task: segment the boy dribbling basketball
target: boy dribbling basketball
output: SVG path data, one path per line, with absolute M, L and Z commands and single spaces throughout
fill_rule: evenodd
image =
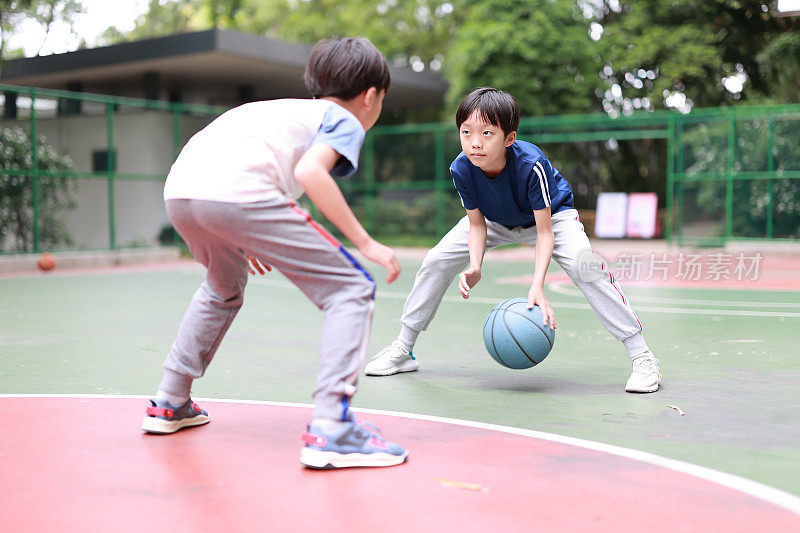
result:
M 632 362 L 632 372 L 626 384 L 627 392 L 655 392 L 661 381 L 659 363 L 646 344 L 642 334 L 642 326 L 613 277 L 591 253 L 591 246 L 573 204 L 573 194 L 568 183 L 536 145 L 515 139 L 520 116 L 516 102 L 511 95 L 495 88 L 485 87 L 473 91 L 460 104 L 455 117 L 463 152 L 452 163 L 450 171 L 467 215 L 425 256 L 404 307 L 400 334 L 393 343 L 376 354 L 365 367 L 366 375 L 383 376 L 418 370 L 419 364 L 412 351 L 418 335 L 429 326 L 450 283 L 458 275 L 458 290 L 465 299 L 481 277 L 481 268 L 485 251 L 504 244 L 521 243 L 535 245 L 534 278 L 528 294 L 528 308 L 539 305 L 545 325 L 556 328 L 555 314 L 543 290 L 546 270 L 553 257 L 583 293 L 600 321 L 625 347 Z M 593 263 L 586 276 L 586 259 Z

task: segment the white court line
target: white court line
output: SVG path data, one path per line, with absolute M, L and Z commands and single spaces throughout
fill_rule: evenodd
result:
M 746 478 L 646 452 L 588 440 L 532 430 L 472 421 L 419 414 L 361 408 L 353 408 L 354 412 L 381 415 L 455 425 L 499 432 L 564 444 L 609 454 L 665 468 L 733 489 L 800 515 L 800 498 L 781 490 Z M 73 398 L 96 399 L 136 399 L 149 400 L 150 396 L 130 395 L 53 394 L 0 394 L 0 398 Z M 194 398 L 198 402 L 214 402 L 314 409 L 313 404 L 266 401 L 200 398 Z
M 635 301 L 644 301 L 656 303 L 671 303 L 693 305 L 713 305 L 725 307 L 754 307 L 783 308 L 800 309 L 800 303 L 780 302 L 762 302 L 742 301 L 710 300 L 656 297 L 652 296 L 636 296 Z M 555 282 L 547 285 L 554 292 L 559 294 L 582 298 L 584 297 L 578 288 L 569 283 Z
M 743 311 L 720 309 L 694 309 L 690 308 L 643 306 L 635 305 L 636 311 L 676 314 L 699 315 L 720 315 L 754 317 L 769 317 L 800 318 L 800 313 L 761 311 Z M 285 288 L 295 288 L 289 281 L 258 278 L 249 282 L 262 285 Z M 552 302 L 556 308 L 592 310 L 588 303 L 566 302 Z M 395 292 L 379 291 L 376 298 L 385 298 L 405 300 L 409 294 Z M 497 298 L 479 297 L 474 296 L 465 301 L 474 303 L 495 305 L 501 301 Z M 445 296 L 442 302 L 465 302 L 460 296 Z M 551 289 L 553 284 L 550 284 Z

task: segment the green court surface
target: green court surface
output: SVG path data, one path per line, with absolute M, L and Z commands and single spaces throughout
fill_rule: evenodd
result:
M 800 495 L 800 349 L 800 292 L 631 285 L 623 289 L 644 326 L 646 340 L 662 362 L 663 386 L 656 394 L 636 395 L 623 392 L 630 366 L 623 347 L 605 331 L 575 287 L 563 282 L 548 285 L 547 293 L 556 310 L 558 325 L 554 350 L 542 364 L 530 370 L 508 370 L 494 363 L 483 346 L 482 324 L 491 307 L 505 298 L 527 295 L 527 286 L 512 280 L 530 273 L 531 262 L 492 259 L 491 253 L 484 266 L 483 278 L 468 302 L 461 299 L 452 285 L 429 331 L 421 335 L 414 353 L 421 362 L 421 371 L 389 377 L 362 377 L 354 403 L 358 407 L 450 417 L 536 430 L 641 450 L 730 473 Z M 186 306 L 203 277 L 203 268 L 188 262 L 159 268 L 68 272 L 0 279 L 0 394 L 68 394 L 143 395 L 155 393 L 163 362 Z M 250 278 L 243 307 L 204 378 L 195 382 L 193 397 L 241 399 L 309 403 L 314 384 L 322 313 L 276 271 L 263 278 Z M 403 302 L 420 261 L 404 258 L 401 279 L 389 286 L 382 281 L 378 268 L 369 268 L 380 279 L 369 356 L 396 337 Z M 131 431 L 138 431 L 139 419 L 131 420 Z M 483 454 L 475 460 L 492 461 Z

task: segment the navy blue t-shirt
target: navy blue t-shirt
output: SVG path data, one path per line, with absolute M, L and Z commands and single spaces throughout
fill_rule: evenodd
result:
M 567 181 L 552 165 L 540 149 L 532 143 L 517 140 L 506 149 L 506 164 L 500 175 L 494 178 L 487 178 L 481 169 L 472 164 L 463 152 L 451 164 L 450 171 L 463 207 L 468 210 L 479 208 L 485 219 L 511 227 L 532 225 L 535 221 L 533 211 L 544 209 L 549 206 L 552 214 L 574 207 L 573 193 Z

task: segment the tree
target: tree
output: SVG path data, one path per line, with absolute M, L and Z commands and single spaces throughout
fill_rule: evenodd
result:
M 0 63 L 6 56 L 7 41 L 21 20 L 27 16 L 34 0 L 0 0 Z
M 628 112 L 634 109 L 630 102 L 646 100 L 647 104 L 638 106 L 650 109 L 668 107 L 689 109 L 693 106 L 716 106 L 768 98 L 781 88 L 770 83 L 770 62 L 782 51 L 775 43 L 785 39 L 788 33 L 797 37 L 800 28 L 796 20 L 777 17 L 763 0 L 710 0 L 702 3 L 689 0 L 611 0 L 601 2 L 596 16 L 603 29 L 600 43 L 605 61 L 604 77 L 607 85 L 603 94 L 605 109 L 610 112 Z M 735 84 L 728 87 L 724 82 L 735 76 L 746 83 L 740 88 Z
M 509 92 L 516 98 L 524 116 L 558 114 L 590 111 L 595 108 L 594 81 L 602 63 L 589 36 L 588 22 L 576 8 L 573 0 L 484 0 L 472 6 L 463 25 L 457 30 L 447 57 L 447 77 L 451 84 L 448 98 L 450 110 L 469 92 L 477 86 L 493 85 Z
M 356 0 L 345 2 L 334 0 L 303 0 L 274 26 L 277 37 L 309 43 L 331 36 L 361 36 L 369 38 L 393 64 L 400 66 L 410 65 L 416 71 L 428 69 L 441 70 L 453 36 L 469 11 L 470 2 L 463 0 L 386 0 L 379 2 L 372 0 Z
M 117 27 L 110 27 L 99 37 L 99 44 L 108 45 L 124 42 L 152 38 L 172 34 L 203 30 L 213 26 L 200 11 L 201 3 L 209 3 L 204 1 L 194 0 L 171 0 L 167 2 L 156 0 L 149 0 L 148 10 L 137 18 L 134 29 L 126 33 L 121 32 Z
M 86 12 L 81 0 L 0 0 L 0 61 L 6 58 L 8 52 L 6 48 L 8 39 L 16 33 L 22 20 L 33 20 L 43 26 L 44 36 L 36 55 L 40 54 L 53 24 L 59 22 L 71 23 L 75 15 Z M 11 55 L 21 55 L 21 50 L 14 50 Z
M 0 128 L 0 222 L 0 249 L 4 251 L 33 251 L 33 226 L 34 222 L 33 203 L 33 181 L 31 176 L 12 173 L 5 171 L 30 169 L 32 165 L 31 140 L 30 132 L 18 128 Z M 41 248 L 51 248 L 61 244 L 70 244 L 70 238 L 61 219 L 63 213 L 74 206 L 73 201 L 74 181 L 67 178 L 38 177 L 38 207 Z M 69 170 L 72 165 L 72 160 L 47 144 L 44 136 L 38 135 L 37 166 L 40 171 L 50 171 Z
M 777 36 L 768 43 L 756 56 L 759 74 L 764 84 L 768 89 L 767 93 L 776 101 L 786 103 L 800 103 L 800 31 L 790 33 L 788 32 Z

